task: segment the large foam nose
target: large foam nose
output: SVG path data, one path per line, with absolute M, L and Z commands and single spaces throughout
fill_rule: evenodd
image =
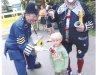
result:
M 34 18 L 33 21 L 37 21 L 37 18 Z

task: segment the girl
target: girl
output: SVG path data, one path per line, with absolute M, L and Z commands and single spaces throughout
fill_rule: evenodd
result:
M 42 5 L 41 6 L 41 10 L 39 11 L 39 15 L 41 18 L 41 24 L 43 25 L 43 29 L 45 32 L 46 28 L 46 23 L 45 19 L 46 11 Z

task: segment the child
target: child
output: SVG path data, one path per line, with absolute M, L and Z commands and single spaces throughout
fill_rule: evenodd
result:
M 50 50 L 50 62 L 55 71 L 55 75 L 67 75 L 67 71 L 66 70 L 68 66 L 68 54 L 66 50 L 62 44 L 61 45 L 62 40 L 62 36 L 60 32 L 56 32 L 52 34 L 51 34 L 50 38 L 52 42 L 53 46 L 54 47 L 50 48 L 49 52 Z
M 50 22 L 48 18 L 49 16 L 47 11 L 46 17 L 45 17 L 48 30 L 49 30 L 50 36 L 54 31 L 54 29 L 51 22 Z M 51 7 L 48 8 L 51 9 Z

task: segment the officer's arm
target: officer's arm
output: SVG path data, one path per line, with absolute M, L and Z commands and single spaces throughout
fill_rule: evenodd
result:
M 89 30 L 93 28 L 95 24 L 93 16 L 91 15 L 86 5 L 84 4 L 82 4 L 83 8 L 84 8 L 85 14 L 83 19 L 85 28 L 84 31 L 85 31 Z
M 27 40 L 25 36 L 25 34 L 23 28 L 15 26 L 17 28 L 13 28 L 16 29 L 14 31 L 17 44 L 20 50 L 22 50 L 28 57 L 34 49 L 33 46 L 34 48 L 34 46 L 27 42 Z

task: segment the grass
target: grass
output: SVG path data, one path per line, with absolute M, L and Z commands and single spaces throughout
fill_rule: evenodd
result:
M 96 31 L 92 29 L 92 30 L 89 31 L 89 34 L 93 36 L 96 36 Z

